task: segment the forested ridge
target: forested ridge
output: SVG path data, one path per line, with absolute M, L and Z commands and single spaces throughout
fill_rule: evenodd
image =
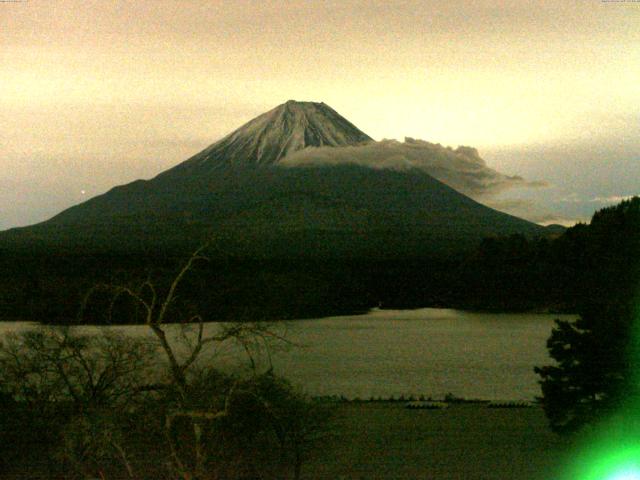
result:
M 589 224 L 577 224 L 554 238 L 533 238 L 520 235 L 485 238 L 477 248 L 450 254 L 425 251 L 423 255 L 409 258 L 378 258 L 374 256 L 347 258 L 232 256 L 214 246 L 207 251 L 208 261 L 200 264 L 181 288 L 181 301 L 194 305 L 210 320 L 256 320 L 280 318 L 300 318 L 363 312 L 372 307 L 393 308 L 448 307 L 478 310 L 574 312 L 590 298 L 604 296 L 626 278 L 604 274 L 608 281 L 602 284 L 602 267 L 620 272 L 625 259 L 616 253 L 619 248 L 628 249 L 629 238 L 637 242 L 639 225 L 636 218 L 628 213 L 637 211 L 640 199 L 634 198 L 618 205 L 597 211 Z M 164 252 L 98 253 L 41 250 L 0 250 L 0 317 L 5 320 L 31 320 L 55 323 L 73 322 L 87 290 L 99 283 L 136 283 L 147 278 L 153 279 L 163 289 L 184 258 L 183 254 Z M 114 316 L 112 321 L 131 320 L 131 315 Z M 97 315 L 89 318 L 97 324 L 105 321 Z

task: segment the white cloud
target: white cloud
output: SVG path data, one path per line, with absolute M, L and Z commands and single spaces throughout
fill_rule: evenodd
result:
M 559 214 L 542 207 L 532 200 L 520 199 L 493 199 L 484 203 L 492 208 L 530 221 L 544 226 L 548 225 L 557 224 L 567 227 L 575 225 L 576 223 L 589 221 L 588 219 L 575 217 Z
M 546 182 L 534 182 L 528 181 L 519 176 L 510 176 L 502 174 L 487 166 L 475 148 L 460 146 L 457 149 L 410 138 L 406 138 L 404 142 L 393 140 L 385 140 L 378 142 L 372 142 L 361 146 L 309 148 L 292 153 L 280 161 L 283 166 L 291 166 L 354 164 L 379 169 L 396 169 L 405 170 L 417 168 L 459 191 L 476 199 L 481 199 L 492 196 L 513 187 L 546 187 Z
M 621 196 L 617 195 L 613 195 L 611 196 L 605 196 L 607 197 L 598 196 L 596 197 L 591 199 L 590 202 L 597 203 L 604 203 L 602 204 L 611 203 L 619 203 L 626 200 L 633 198 L 633 195 Z

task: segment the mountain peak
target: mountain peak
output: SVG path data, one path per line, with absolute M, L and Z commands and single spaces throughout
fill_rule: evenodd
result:
M 325 106 L 327 105 L 323 102 L 301 101 L 291 99 L 275 108 L 286 107 L 294 107 L 315 106 Z
M 296 121 L 308 116 L 327 116 L 340 115 L 323 102 L 300 101 L 294 100 L 289 100 L 262 115 L 264 115 L 271 113 L 278 114 L 299 115 Z M 254 120 L 261 117 L 261 115 Z
M 373 140 L 330 107 L 324 103 L 289 100 L 284 103 L 250 121 L 220 140 L 176 167 L 162 174 L 191 172 L 195 174 L 204 171 L 214 170 L 226 166 L 266 166 L 275 164 L 290 153 L 310 147 L 359 145 Z

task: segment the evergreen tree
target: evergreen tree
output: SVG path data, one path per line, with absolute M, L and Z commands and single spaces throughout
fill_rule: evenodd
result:
M 577 280 L 586 294 L 581 297 L 580 317 L 573 322 L 557 321 L 547 344 L 551 356 L 557 364 L 534 369 L 541 376 L 542 402 L 552 428 L 559 432 L 575 431 L 588 424 L 593 424 L 604 417 L 639 398 L 640 356 L 637 305 L 640 268 L 640 198 L 636 198 L 597 212 L 583 237 L 586 255 L 579 269 L 581 273 Z

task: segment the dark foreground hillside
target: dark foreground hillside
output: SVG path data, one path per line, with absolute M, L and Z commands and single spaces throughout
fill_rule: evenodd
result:
M 330 436 L 323 447 L 310 454 L 300 474 L 303 480 L 470 480 L 546 480 L 557 477 L 563 468 L 570 448 L 570 440 L 551 433 L 541 408 L 511 409 L 491 409 L 482 404 L 468 404 L 452 405 L 442 410 L 408 410 L 401 402 L 345 403 L 338 407 Z M 34 459 L 31 470 L 1 474 L 0 480 L 35 478 L 46 478 L 47 465 Z

